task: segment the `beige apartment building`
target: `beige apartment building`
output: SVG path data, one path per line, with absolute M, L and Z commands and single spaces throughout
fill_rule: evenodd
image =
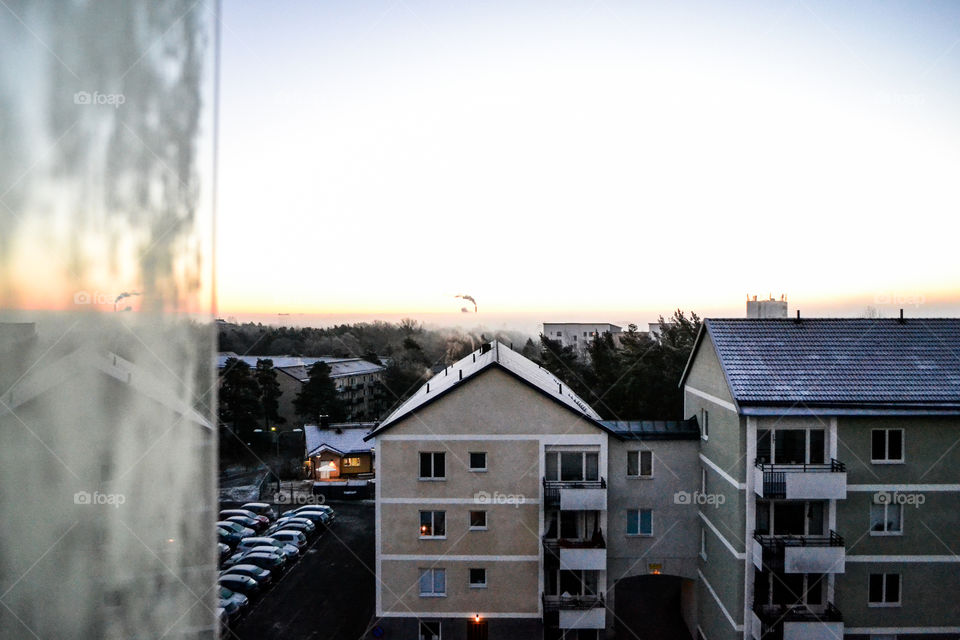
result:
M 695 423 L 622 423 L 601 421 L 599 415 L 549 372 L 495 341 L 434 376 L 371 434 L 377 453 L 376 559 L 378 623 L 388 637 L 454 640 L 458 638 L 571 638 L 595 640 L 612 635 L 617 624 L 614 587 L 630 577 L 673 572 L 685 597 L 687 617 L 695 615 L 696 509 L 686 502 L 675 503 L 674 491 L 694 490 L 698 433 Z M 608 496 L 608 478 L 630 490 L 615 498 Z

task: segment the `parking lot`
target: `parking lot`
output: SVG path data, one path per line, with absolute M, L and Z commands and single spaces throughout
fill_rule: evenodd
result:
M 356 640 L 362 636 L 374 612 L 374 504 L 365 502 L 330 502 L 338 515 L 333 525 L 312 543 L 302 558 L 251 609 L 224 637 L 242 640 L 293 639 Z

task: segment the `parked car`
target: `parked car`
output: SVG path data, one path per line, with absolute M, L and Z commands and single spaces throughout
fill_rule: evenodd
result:
M 307 525 L 307 529 L 312 532 L 317 530 L 316 524 L 311 520 L 307 518 L 295 517 L 284 517 L 279 519 L 271 525 L 271 528 L 277 527 L 289 523 L 300 523 Z
M 258 515 L 264 516 L 272 520 L 276 518 L 276 514 L 270 504 L 258 502 L 250 502 L 252 503 L 247 503 L 241 506 L 242 509 L 248 510 Z
M 221 636 L 225 637 L 228 624 L 229 620 L 229 616 L 225 608 L 218 606 L 216 612 L 217 618 L 220 626 Z
M 234 522 L 251 529 L 258 533 L 263 531 L 268 525 L 257 519 L 251 518 L 244 516 L 231 516 L 225 519 L 229 522 Z
M 269 546 L 275 548 L 289 558 L 294 558 L 299 556 L 299 547 L 273 538 L 264 536 L 265 537 L 253 537 L 244 539 L 237 547 L 237 551 L 241 552 L 253 549 L 259 546 Z
M 293 517 L 304 518 L 309 520 L 319 527 L 328 525 L 331 521 L 331 519 L 328 513 L 324 511 L 300 511 L 295 514 L 295 516 L 285 516 L 288 517 Z
M 231 555 L 231 550 L 230 546 L 220 541 L 218 544 L 219 560 L 221 563 L 227 558 Z
M 238 575 L 223 576 L 218 579 L 218 583 L 221 587 L 225 587 L 236 593 L 244 594 L 248 599 L 252 599 L 260 595 L 261 589 L 257 581 L 250 577 Z
M 275 532 L 269 536 L 284 543 L 295 545 L 299 550 L 307 545 L 307 539 L 304 533 L 296 530 L 286 529 Z
M 253 564 L 237 564 L 220 572 L 221 577 L 229 575 L 240 575 L 252 578 L 262 586 L 272 583 L 272 575 L 271 571 Z
M 258 520 L 268 527 L 271 520 L 265 516 L 258 515 L 251 511 L 244 509 L 226 509 L 219 512 L 219 518 L 222 520 L 232 516 L 242 516 Z
M 252 529 L 235 522 L 225 520 L 216 522 L 218 527 L 223 528 L 238 534 L 242 538 L 250 537 L 257 533 Z
M 292 530 L 299 531 L 309 538 L 317 534 L 315 526 L 308 521 L 306 522 L 289 522 L 278 522 L 264 532 L 264 536 L 270 537 L 276 532 L 289 529 Z
M 240 535 L 234 532 L 219 526 L 217 527 L 218 539 L 219 542 L 227 544 L 232 548 L 237 546 L 242 539 Z
M 332 507 L 325 505 L 316 504 L 314 505 L 304 505 L 295 509 L 284 512 L 281 517 L 287 517 L 294 516 L 305 511 L 323 511 L 327 513 L 331 519 L 335 519 L 336 515 Z
M 249 603 L 249 599 L 242 594 L 236 593 L 222 585 L 219 589 L 219 607 L 224 608 L 227 612 L 229 619 L 232 620 L 239 616 Z
M 277 573 L 281 572 L 285 569 L 287 561 L 283 553 L 276 553 L 269 551 L 248 551 L 235 554 L 223 564 L 227 569 L 240 565 L 254 565 L 268 570 L 272 573 Z

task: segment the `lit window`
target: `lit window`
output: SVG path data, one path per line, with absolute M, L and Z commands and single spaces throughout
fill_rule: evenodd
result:
M 631 535 L 648 536 L 652 535 L 652 509 L 632 509 L 627 511 L 627 535 Z
M 419 533 L 421 538 L 436 538 L 445 536 L 445 511 L 420 511 L 420 526 Z
M 349 457 L 343 458 L 342 467 L 359 467 L 361 463 L 359 457 Z

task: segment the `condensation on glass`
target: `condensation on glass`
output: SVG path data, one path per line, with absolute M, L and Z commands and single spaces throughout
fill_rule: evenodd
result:
M 134 0 L 124 2 L 7 0 L 0 12 L 0 455 L 0 638 L 213 638 L 217 633 L 214 507 L 216 439 L 213 424 L 213 226 L 215 83 L 218 7 L 215 2 Z

